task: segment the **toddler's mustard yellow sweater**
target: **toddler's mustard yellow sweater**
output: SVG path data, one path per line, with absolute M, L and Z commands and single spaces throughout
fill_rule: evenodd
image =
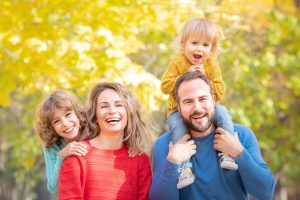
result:
M 188 61 L 184 55 L 185 54 L 178 54 L 170 63 L 163 75 L 161 81 L 161 91 L 165 94 L 169 94 L 168 103 L 168 112 L 167 110 L 168 115 L 173 111 L 176 109 L 176 100 L 174 90 L 175 84 L 178 78 L 187 72 L 188 72 L 188 70 L 192 64 Z M 225 86 L 222 77 L 221 70 L 219 66 L 216 62 L 209 58 L 204 64 L 205 73 L 208 79 L 211 81 L 215 97 L 216 102 L 220 101 L 223 97 L 225 89 Z

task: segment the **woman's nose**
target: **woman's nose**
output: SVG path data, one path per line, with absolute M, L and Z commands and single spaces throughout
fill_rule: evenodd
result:
M 112 114 L 116 113 L 116 108 L 113 106 L 111 106 L 109 110 L 109 113 Z

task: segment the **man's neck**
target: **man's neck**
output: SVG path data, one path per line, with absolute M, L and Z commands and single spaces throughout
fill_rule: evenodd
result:
M 190 129 L 190 134 L 194 137 L 198 137 L 198 138 L 206 136 L 213 132 L 215 130 L 215 126 L 213 125 L 205 131 L 203 132 L 199 132 L 191 130 Z

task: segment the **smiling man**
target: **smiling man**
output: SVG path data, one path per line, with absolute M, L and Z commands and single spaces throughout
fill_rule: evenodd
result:
M 202 199 L 207 200 L 211 199 L 218 200 L 238 200 L 249 199 L 250 194 L 256 199 L 272 200 L 275 184 L 274 177 L 268 168 L 261 155 L 257 140 L 251 129 L 241 125 L 235 124 L 234 128 L 236 133 L 234 136 L 220 128 L 216 128 L 213 123 L 214 115 L 214 98 L 209 80 L 198 72 L 188 72 L 179 78 L 176 83 L 175 92 L 178 109 L 189 132 L 175 144 L 170 143 L 171 134 L 167 132 L 160 137 L 155 144 L 153 155 L 153 163 L 154 177 L 150 192 L 150 199 L 155 200 L 180 200 L 200 200 Z M 183 162 L 191 158 L 193 167 L 193 171 L 195 175 L 195 180 L 194 184 L 180 190 L 176 188 L 178 173 L 178 166 Z M 239 166 L 238 170 L 234 171 L 221 168 L 218 157 L 218 150 L 233 157 L 235 161 Z

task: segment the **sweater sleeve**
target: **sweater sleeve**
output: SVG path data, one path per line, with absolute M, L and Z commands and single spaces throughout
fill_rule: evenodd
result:
M 246 132 L 246 138 L 242 139 L 243 141 L 244 149 L 242 153 L 239 157 L 235 158 L 235 160 L 239 166 L 239 169 L 238 169 L 245 187 L 249 194 L 250 194 L 256 199 L 271 200 L 274 194 L 275 182 L 274 178 L 271 172 L 268 168 L 262 157 L 257 140 L 254 134 L 248 127 L 245 132 Z
M 57 193 L 57 189 L 58 183 L 59 174 L 64 158 L 58 156 L 57 154 L 60 150 L 58 146 L 56 145 L 54 145 L 54 146 L 50 148 L 45 148 L 47 147 L 43 146 L 43 149 L 46 167 L 47 181 L 47 188 L 50 193 Z
M 175 84 L 177 80 L 181 75 L 178 70 L 177 67 L 177 65 L 175 61 L 172 61 L 169 65 L 166 70 L 163 74 L 161 81 L 161 91 L 165 94 L 172 94 L 174 92 Z
M 156 200 L 160 199 L 167 200 L 179 200 L 179 191 L 176 186 L 177 182 L 177 179 L 179 175 L 178 171 L 179 165 L 173 163 L 167 160 L 168 148 L 168 144 L 170 140 L 170 134 L 165 134 L 160 137 L 157 141 L 154 146 L 153 153 L 153 181 L 150 190 L 150 200 Z
M 86 175 L 85 172 L 85 165 L 83 165 L 80 159 L 80 157 L 76 156 L 71 156 L 67 158 L 64 160 L 60 173 L 58 197 L 59 200 L 70 200 L 68 199 L 77 200 L 82 200 L 84 199 L 83 195 L 84 181 Z
M 213 89 L 216 99 L 216 101 L 221 101 L 224 95 L 225 90 L 225 86 L 224 82 L 222 78 L 222 75 L 220 67 L 218 64 L 218 63 L 212 61 L 208 63 L 210 64 L 208 65 L 212 65 L 211 68 L 211 69 L 207 74 L 208 79 L 211 81 Z
M 139 162 L 138 173 L 138 177 L 137 200 L 148 200 L 149 198 L 149 193 L 150 187 L 152 180 L 152 176 L 149 158 L 148 157 L 147 155 L 142 155 L 140 158 Z

